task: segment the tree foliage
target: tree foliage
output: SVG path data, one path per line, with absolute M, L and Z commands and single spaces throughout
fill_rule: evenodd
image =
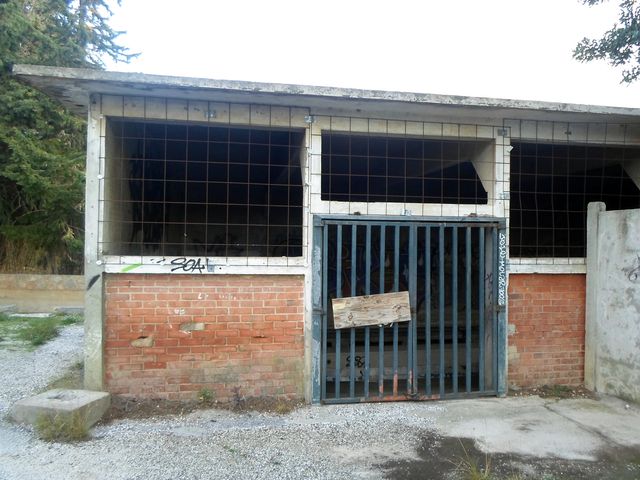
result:
M 21 272 L 28 271 L 68 273 L 82 271 L 85 126 L 84 121 L 67 112 L 58 104 L 41 93 L 19 82 L 9 74 L 12 63 L 24 63 L 73 67 L 102 68 L 105 54 L 117 60 L 127 61 L 131 56 L 117 41 L 118 34 L 108 24 L 111 13 L 105 0 L 0 0 L 0 270 Z
M 622 82 L 631 83 L 640 77 L 640 0 L 622 0 L 619 5 L 620 10 L 619 21 L 599 39 L 583 38 L 575 48 L 573 54 L 576 59 L 583 62 L 595 60 L 606 60 L 612 65 L 618 67 L 626 67 L 622 72 Z M 583 3 L 592 6 L 603 2 L 605 0 L 583 0 Z

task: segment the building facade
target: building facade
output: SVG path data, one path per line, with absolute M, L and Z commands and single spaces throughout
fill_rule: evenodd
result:
M 509 386 L 582 383 L 584 379 L 586 204 L 602 200 L 610 210 L 640 207 L 640 110 L 619 108 L 181 78 L 17 65 L 13 73 L 88 117 L 86 224 L 86 387 L 118 394 L 188 400 L 207 388 L 220 400 L 257 396 L 304 398 L 312 403 L 502 395 Z M 398 309 L 393 292 L 407 292 L 410 310 L 408 321 L 388 323 L 380 319 L 354 328 L 339 328 L 333 319 L 341 299 L 367 296 L 372 319 L 383 306 Z

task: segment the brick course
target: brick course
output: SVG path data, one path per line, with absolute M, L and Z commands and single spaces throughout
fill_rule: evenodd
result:
M 577 385 L 583 383 L 584 372 L 585 297 L 586 277 L 582 274 L 512 274 L 509 278 L 509 332 L 508 343 L 509 360 L 508 379 L 509 385 L 525 387 L 548 384 Z
M 105 365 L 107 389 L 113 393 L 142 397 L 178 400 L 194 399 L 202 388 L 210 389 L 219 401 L 231 400 L 236 394 L 248 397 L 266 396 L 288 398 L 301 398 L 303 393 L 304 323 L 303 276 L 228 275 L 110 274 L 105 279 Z M 130 342 L 153 336 L 152 346 L 134 347 Z

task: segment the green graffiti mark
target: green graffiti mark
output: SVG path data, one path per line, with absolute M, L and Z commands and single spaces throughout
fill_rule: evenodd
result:
M 125 273 L 135 269 L 141 266 L 143 264 L 139 263 L 136 263 L 138 264 L 134 264 L 126 266 L 123 269 L 122 267 L 121 273 Z

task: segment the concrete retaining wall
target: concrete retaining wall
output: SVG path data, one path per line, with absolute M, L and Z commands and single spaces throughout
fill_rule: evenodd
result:
M 588 387 L 640 403 L 640 209 L 634 210 L 606 211 L 603 203 L 589 204 L 588 234 L 589 246 L 587 272 L 587 308 L 585 366 L 585 383 Z
M 60 307 L 82 308 L 84 304 L 84 277 L 80 275 L 45 275 L 23 274 L 0 274 L 0 305 L 11 305 L 15 306 L 13 310 L 20 313 L 51 312 Z

